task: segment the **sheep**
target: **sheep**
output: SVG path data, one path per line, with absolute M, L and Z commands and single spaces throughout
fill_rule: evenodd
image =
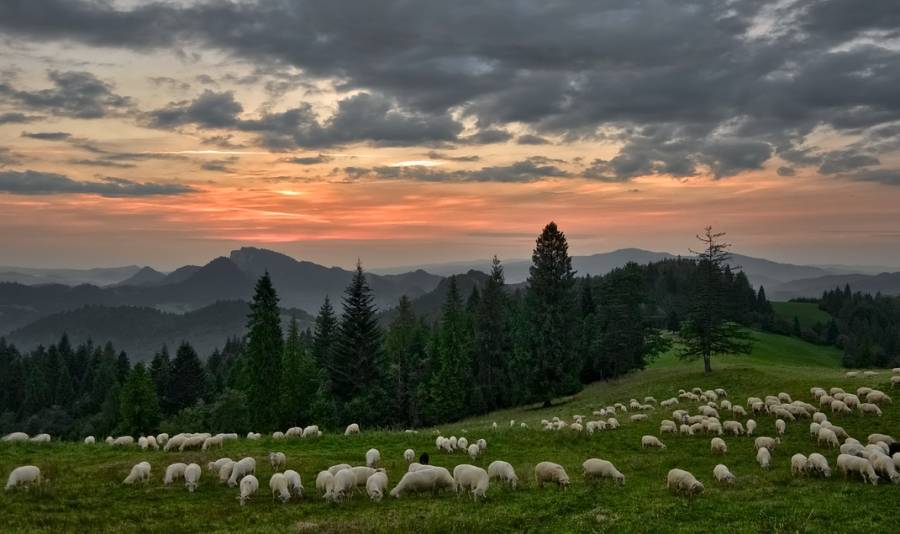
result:
M 488 467 L 488 474 L 491 479 L 497 478 L 504 482 L 508 483 L 512 489 L 516 489 L 518 482 L 518 477 L 512 465 L 507 462 L 501 460 L 497 460 L 490 463 Z
M 380 451 L 374 448 L 370 448 L 365 454 L 366 466 L 371 467 L 376 467 L 380 463 L 381 459 Z
M 209 433 L 202 433 L 200 434 L 192 434 L 187 436 L 181 443 L 179 447 L 179 451 L 183 451 L 186 449 L 203 447 L 202 446 L 208 437 L 211 437 Z
M 582 465 L 583 469 L 583 477 L 587 480 L 595 478 L 611 478 L 620 485 L 624 485 L 625 481 L 624 475 L 609 461 L 595 458 L 587 459 Z
M 0 441 L 7 442 L 24 442 L 29 440 L 29 434 L 22 432 L 12 432 L 0 438 Z
M 769 469 L 771 461 L 771 454 L 768 448 L 762 447 L 757 450 L 756 459 L 760 466 L 764 469 Z
M 165 444 L 163 450 L 167 452 L 173 449 L 179 448 L 186 438 L 188 436 L 185 434 L 177 434 L 167 439 Z
M 900 483 L 900 472 L 898 472 L 896 466 L 891 458 L 883 454 L 878 454 L 871 458 L 870 460 L 876 473 L 882 474 L 883 475 L 894 484 Z
M 568 426 L 572 431 L 581 432 L 584 430 L 584 429 L 583 425 L 579 423 L 574 423 Z
M 784 420 L 779 418 L 775 422 L 775 426 L 777 434 L 782 435 L 785 433 L 786 428 L 786 424 Z
M 225 483 L 229 481 L 231 474 L 236 462 L 229 460 L 225 462 L 218 468 L 218 478 L 220 483 Z
M 476 441 L 476 443 L 481 451 L 483 451 L 487 449 L 487 443 L 485 439 L 481 438 Z
M 647 448 L 647 447 L 664 449 L 667 447 L 659 439 L 654 436 L 648 435 L 644 435 L 641 439 L 641 448 Z
M 566 488 L 570 485 L 570 480 L 565 470 L 561 465 L 551 462 L 539 462 L 535 467 L 534 472 L 536 481 L 539 487 L 543 488 L 544 484 L 548 482 L 555 482 L 561 488 Z
M 165 446 L 167 443 L 169 439 L 169 434 L 167 433 L 161 433 L 157 435 L 156 435 L 155 439 L 156 441 L 159 446 Z
M 274 431 L 271 436 L 273 440 L 283 440 L 285 437 L 284 433 L 280 431 Z
M 892 454 L 892 459 L 894 463 L 897 468 L 900 468 L 900 452 Z
M 724 431 L 721 424 L 718 420 L 714 419 L 709 419 L 704 422 L 704 427 L 708 433 L 714 433 L 719 435 L 723 435 Z
M 710 448 L 712 453 L 727 454 L 727 446 L 724 440 L 718 437 L 714 437 L 711 441 Z
M 621 426 L 620 425 L 619 421 L 615 418 L 611 418 L 607 419 L 607 426 L 611 429 L 617 429 Z
M 371 500 L 375 502 L 380 502 L 387 490 L 388 482 L 387 474 L 383 471 L 380 471 L 375 473 L 366 480 L 366 491 Z
M 498 429 L 498 425 L 496 421 L 495 420 L 492 424 L 492 430 L 495 431 Z
M 807 460 L 807 471 L 811 473 L 817 473 L 826 478 L 831 477 L 831 470 L 825 457 L 819 453 L 811 453 Z
M 228 480 L 228 485 L 232 487 L 236 486 L 239 480 L 243 477 L 255 473 L 256 465 L 256 461 L 251 457 L 244 457 L 232 466 L 231 474 Z
M 826 428 L 834 432 L 838 439 L 846 439 L 849 437 L 846 431 L 841 427 L 832 424 L 827 421 L 822 423 L 821 427 Z
M 460 464 L 455 467 L 453 473 L 453 478 L 456 483 L 457 493 L 466 491 L 470 491 L 474 500 L 483 499 L 486 497 L 486 492 L 489 487 L 489 477 L 486 471 L 479 467 L 468 464 Z
M 328 468 L 328 470 L 332 475 L 336 475 L 338 471 L 342 470 L 343 469 L 349 469 L 352 467 L 348 464 L 338 464 Z
M 827 421 L 827 415 L 821 412 L 815 412 L 812 416 L 812 421 L 820 424 L 826 421 Z
M 138 445 L 141 450 L 146 450 L 149 446 L 148 441 L 147 443 L 147 438 L 143 436 L 140 436 L 138 440 Z
M 882 442 L 878 442 L 874 444 L 868 444 L 863 448 L 862 453 L 863 456 L 871 460 L 873 454 L 888 455 L 889 453 L 889 447 L 886 443 Z
M 303 488 L 300 476 L 295 470 L 288 470 L 284 471 L 283 475 L 290 495 L 293 496 L 302 497 L 303 493 Z
M 897 387 L 900 383 L 900 376 L 892 376 L 890 379 L 891 386 L 892 388 Z
M 217 436 L 212 436 L 205 439 L 201 447 L 201 450 L 205 451 L 214 446 L 221 448 L 224 444 L 224 435 L 215 435 Z
M 283 473 L 274 473 L 270 478 L 269 485 L 272 495 L 272 499 L 279 498 L 284 504 L 290 499 L 291 495 L 289 490 L 287 481 Z
M 467 438 L 463 437 L 459 437 L 457 441 L 457 445 L 456 445 L 459 450 L 467 451 L 468 449 L 469 444 Z
M 123 484 L 132 484 L 138 481 L 145 481 L 149 480 L 151 468 L 151 466 L 148 462 L 144 461 L 133 466 L 128 476 L 123 480 Z
M 682 424 L 679 428 L 679 433 L 685 435 L 692 435 L 694 434 L 693 430 L 690 425 Z
M 261 435 L 260 433 L 256 433 L 251 431 L 247 433 L 246 438 L 249 440 L 257 440 L 261 439 Z
M 334 474 L 334 483 L 332 493 L 332 500 L 338 502 L 349 499 L 352 495 L 352 490 L 356 487 L 357 478 L 351 469 L 343 469 Z
M 358 424 L 356 423 L 352 423 L 346 427 L 344 435 L 347 436 L 354 434 L 359 434 L 360 432 L 360 428 Z
M 833 400 L 831 403 L 831 410 L 832 414 L 837 413 L 841 413 L 848 414 L 852 412 L 852 411 L 843 401 L 839 400 Z
M 717 482 L 727 484 L 734 484 L 736 479 L 734 475 L 730 471 L 724 464 L 717 464 L 713 470 L 713 474 Z
M 405 493 L 414 492 L 435 492 L 441 489 L 450 489 L 455 492 L 457 487 L 456 482 L 447 470 L 443 468 L 427 467 L 426 468 L 405 473 L 400 481 L 389 493 L 392 497 L 399 498 Z
M 667 488 L 674 493 L 679 494 L 685 494 L 689 496 L 698 495 L 704 491 L 704 486 L 690 472 L 680 469 L 671 469 L 667 475 Z
M 369 467 L 363 466 L 356 466 L 346 469 L 353 473 L 355 480 L 355 486 L 360 487 L 364 487 L 368 478 L 376 473 L 376 472 L 383 471 L 383 469 L 377 469 Z
M 129 446 L 134 445 L 135 441 L 133 437 L 129 436 L 121 436 L 113 439 L 112 445 L 117 446 Z
M 175 481 L 179 479 L 183 479 L 185 470 L 187 466 L 185 463 L 179 463 L 174 463 L 169 465 L 166 469 L 163 481 L 164 485 L 169 485 Z
M 791 456 L 791 472 L 793 476 L 801 476 L 807 473 L 809 469 L 809 461 L 807 457 L 802 454 L 798 453 Z
M 329 470 L 323 470 L 318 473 L 315 484 L 316 489 L 318 494 L 326 499 L 330 499 L 332 494 L 334 482 L 334 476 Z
M 267 455 L 273 470 L 277 472 L 284 469 L 286 462 L 286 455 L 282 452 L 271 452 Z
M 738 416 L 745 417 L 747 416 L 747 413 L 743 406 L 734 404 L 736 405 L 732 405 L 732 409 L 731 409 L 733 416 L 738 417 Z
M 405 460 L 408 464 L 412 463 L 415 459 L 415 453 L 413 449 L 408 448 L 404 451 L 403 455 Z
M 868 481 L 877 486 L 878 477 L 875 472 L 873 467 L 869 460 L 845 454 L 840 454 L 837 459 L 837 467 L 843 474 L 846 479 L 850 473 L 856 473 L 860 475 L 864 482 Z
M 766 448 L 773 451 L 780 442 L 780 438 L 774 438 L 761 436 L 754 439 L 754 445 L 757 450 L 761 448 Z
M 873 444 L 880 442 L 883 442 L 889 445 L 896 442 L 892 436 L 884 434 L 876 433 L 868 435 L 867 439 L 868 443 Z
M 308 438 L 319 437 L 323 434 L 317 425 L 309 425 L 303 429 L 302 438 Z
M 666 433 L 677 433 L 677 428 L 675 422 L 668 420 L 664 420 L 660 422 L 659 434 Z
M 862 451 L 865 449 L 860 444 L 852 443 L 846 443 L 841 445 L 839 449 L 840 453 L 845 454 L 856 456 L 862 456 Z
M 869 392 L 866 396 L 866 401 L 870 403 L 879 404 L 886 403 L 892 403 L 892 398 L 882 392 L 878 390 L 874 390 Z
M 633 422 L 637 422 L 644 421 L 648 420 L 648 416 L 645 414 L 633 414 L 635 415 L 631 415 L 629 419 Z
M 240 496 L 238 497 L 241 506 L 244 506 L 251 496 L 257 493 L 259 486 L 259 481 L 254 475 L 250 474 L 242 478 L 240 482 Z
M 290 427 L 290 428 L 284 432 L 284 437 L 287 438 L 289 437 L 294 438 L 298 438 L 302 437 L 302 427 Z
M 468 454 L 472 461 L 475 461 L 479 455 L 481 451 L 481 450 L 477 444 L 471 444 L 468 448 Z
M 31 465 L 16 467 L 9 475 L 5 486 L 5 490 L 8 491 L 19 485 L 27 485 L 34 484 L 40 486 L 41 482 L 41 473 L 38 467 Z
M 29 441 L 33 443 L 49 443 L 51 440 L 51 435 L 44 433 L 36 435 L 30 438 Z
M 91 435 L 84 438 L 83 443 L 86 445 L 94 445 L 96 441 L 94 436 Z
M 456 450 L 458 447 L 458 439 L 456 436 L 452 436 L 446 440 L 444 444 L 449 443 L 451 450 Z
M 722 425 L 724 430 L 731 433 L 736 436 L 744 434 L 745 432 L 744 426 L 738 421 L 731 420 L 725 421 Z
M 198 485 L 202 472 L 200 466 L 195 463 L 190 463 L 185 469 L 184 474 L 185 486 L 192 494 L 198 486 Z
M 748 419 L 746 423 L 746 432 L 748 436 L 752 436 L 755 431 L 757 424 L 754 419 Z
M 879 406 L 873 403 L 862 403 L 859 407 L 860 415 L 870 414 L 874 414 L 878 416 L 882 416 L 882 412 Z
M 834 447 L 839 447 L 838 439 L 835 432 L 829 428 L 821 427 L 819 431 L 817 438 L 817 442 L 821 445 L 824 441 L 829 448 Z

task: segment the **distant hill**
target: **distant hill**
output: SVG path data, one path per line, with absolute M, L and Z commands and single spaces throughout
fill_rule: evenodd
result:
M 416 315 L 424 318 L 429 322 L 437 320 L 440 316 L 449 291 L 450 281 L 449 277 L 440 282 L 434 290 L 417 298 L 411 299 L 412 308 Z M 454 275 L 459 293 L 464 303 L 471 293 L 473 287 L 482 288 L 488 279 L 488 275 L 481 271 L 472 270 L 463 274 Z M 382 324 L 389 324 L 397 315 L 395 308 L 384 311 L 380 316 Z
M 191 312 L 180 314 L 164 312 L 153 308 L 129 306 L 88 306 L 47 316 L 11 333 L 6 338 L 21 350 L 30 350 L 40 345 L 46 346 L 59 340 L 62 334 L 67 333 L 73 345 L 91 339 L 96 343 L 112 342 L 117 349 L 125 350 L 133 361 L 146 361 L 165 343 L 172 351 L 183 340 L 189 341 L 202 357 L 206 357 L 217 347 L 221 348 L 229 337 L 244 335 L 250 305 L 242 301 L 221 301 Z M 303 330 L 313 324 L 313 317 L 301 310 L 282 310 L 282 319 L 286 326 L 292 315 L 296 316 Z
M 0 282 L 11 282 L 29 285 L 40 284 L 60 284 L 73 286 L 77 285 L 88 284 L 103 286 L 119 283 L 135 275 L 142 268 L 135 265 L 121 267 L 80 269 L 50 268 L 36 268 L 5 266 L 0 266 Z
M 167 275 L 150 267 L 144 267 L 130 277 L 115 285 L 147 286 L 159 284 L 166 279 Z
M 900 295 L 900 272 L 871 275 L 861 274 L 831 275 L 790 281 L 767 289 L 767 294 L 771 300 L 785 300 L 802 297 L 820 297 L 824 291 L 849 285 L 852 291 L 873 294 L 880 293 L 886 295 Z

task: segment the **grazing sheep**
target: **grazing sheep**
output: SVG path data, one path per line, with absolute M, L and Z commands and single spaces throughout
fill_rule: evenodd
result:
M 731 409 L 733 416 L 739 416 L 746 417 L 747 413 L 743 406 L 734 404 L 736 405 L 732 405 L 732 409 Z
M 846 443 L 841 445 L 839 449 L 840 453 L 845 454 L 856 456 L 863 456 L 862 451 L 866 450 L 860 444 L 854 443 Z
M 769 469 L 771 461 L 771 454 L 768 448 L 762 447 L 757 450 L 756 459 L 760 466 L 764 469 Z
M 93 436 L 89 436 L 85 437 L 83 442 L 87 445 L 91 445 L 95 444 L 95 437 Z
M 621 426 L 620 425 L 619 421 L 615 418 L 611 418 L 607 419 L 607 426 L 611 429 L 617 429 Z
M 486 492 L 489 487 L 489 477 L 486 471 L 479 467 L 468 464 L 460 464 L 455 467 L 453 473 L 453 478 L 456 483 L 457 493 L 466 491 L 470 491 L 474 500 L 483 499 L 486 497 Z
M 30 438 L 29 441 L 33 443 L 49 443 L 51 440 L 51 435 L 44 433 L 36 435 Z
M 5 486 L 5 490 L 10 490 L 19 485 L 27 485 L 34 484 L 39 486 L 41 483 L 41 473 L 38 467 L 31 465 L 16 467 L 9 475 Z
M 748 436 L 752 436 L 755 431 L 757 424 L 754 419 L 748 419 L 746 423 L 746 432 Z
M 403 494 L 411 492 L 435 492 L 442 489 L 450 489 L 455 492 L 456 490 L 456 482 L 447 470 L 443 468 L 429 467 L 415 471 L 406 472 L 397 485 L 390 491 L 390 495 L 396 498 L 400 498 Z
M 332 494 L 332 500 L 338 502 L 349 499 L 352 495 L 352 491 L 356 486 L 357 478 L 351 469 L 343 469 L 334 475 L 334 484 Z
M 846 431 L 841 427 L 832 424 L 827 421 L 821 424 L 822 428 L 826 428 L 834 432 L 838 439 L 846 439 L 849 437 Z
M 176 480 L 183 479 L 185 470 L 187 466 L 185 463 L 179 463 L 174 463 L 169 465 L 166 469 L 163 481 L 164 485 L 168 485 L 172 484 Z
M 380 471 L 375 473 L 366 480 L 366 491 L 371 500 L 379 503 L 387 490 L 388 482 L 387 474 L 383 471 Z
M 146 437 L 142 436 L 138 438 L 138 445 L 141 450 L 146 450 L 149 446 L 148 442 Z
M 898 473 L 896 466 L 891 458 L 883 454 L 878 454 L 873 457 L 875 458 L 870 458 L 870 462 L 872 463 L 874 470 L 895 484 L 900 483 L 900 473 Z
M 884 434 L 876 433 L 868 435 L 867 440 L 869 444 L 874 444 L 879 442 L 883 442 L 889 445 L 896 442 L 892 436 Z
M 815 412 L 812 416 L 812 420 L 815 422 L 820 424 L 826 421 L 827 421 L 827 415 L 821 412 Z
M 359 434 L 360 432 L 360 428 L 358 424 L 356 423 L 352 423 L 346 427 L 344 435 L 347 436 L 354 434 Z
M 846 479 L 850 473 L 856 473 L 860 475 L 864 482 L 868 481 L 877 486 L 878 477 L 875 472 L 873 467 L 869 460 L 862 458 L 845 454 L 840 454 L 837 459 L 837 467 L 843 474 Z
M 22 432 L 12 432 L 0 438 L 0 441 L 7 442 L 24 442 L 29 440 L 29 434 Z
M 677 428 L 675 422 L 670 420 L 664 420 L 660 422 L 659 434 L 666 433 L 677 433 Z
M 326 499 L 330 499 L 333 491 L 334 480 L 334 476 L 329 470 L 323 470 L 318 473 L 315 484 L 316 489 L 318 494 Z
M 882 412 L 879 406 L 873 403 L 867 403 L 869 402 L 860 404 L 859 409 L 861 415 L 872 413 L 878 416 L 882 416 Z
M 595 458 L 591 458 L 583 462 L 583 477 L 587 480 L 598 478 L 608 478 L 612 479 L 621 485 L 626 481 L 624 476 L 610 461 Z
M 458 447 L 458 439 L 456 436 L 452 436 L 444 443 L 449 443 L 451 450 L 456 450 Z
M 782 435 L 785 433 L 786 428 L 786 424 L 784 420 L 779 418 L 775 422 L 775 426 L 777 434 Z
M 365 455 L 366 462 L 366 466 L 371 467 L 375 467 L 379 464 L 381 460 L 381 456 L 379 450 L 374 448 L 370 448 Z
M 829 428 L 821 427 L 819 431 L 817 438 L 817 443 L 821 445 L 824 441 L 829 448 L 834 447 L 839 447 L 839 444 L 837 436 L 835 432 Z
M 900 468 L 900 452 L 899 452 L 892 454 L 892 460 L 897 468 Z
M 336 475 L 338 471 L 342 470 L 343 469 L 351 469 L 351 467 L 353 467 L 348 464 L 338 464 L 328 468 L 328 470 L 332 475 Z
M 487 444 L 486 440 L 482 438 L 477 440 L 476 443 L 481 451 L 483 451 L 487 449 Z
M 730 484 L 734 484 L 736 479 L 734 475 L 730 471 L 724 464 L 718 464 L 714 467 L 713 472 L 714 476 L 717 482 L 721 483 Z
M 890 379 L 891 386 L 892 388 L 897 387 L 900 383 L 900 376 L 892 376 Z
M 468 454 L 472 461 L 475 461 L 479 455 L 481 451 L 481 450 L 477 444 L 471 444 L 468 448 Z
M 650 447 L 653 448 L 665 449 L 667 447 L 659 439 L 654 436 L 648 435 L 644 435 L 641 439 L 641 447 L 644 448 Z
M 270 452 L 268 456 L 271 465 L 273 470 L 276 471 L 283 470 L 286 464 L 286 455 L 282 452 Z
M 228 485 L 231 487 L 235 487 L 241 478 L 250 474 L 255 474 L 256 462 L 252 457 L 244 457 L 232 466 L 231 474 L 228 480 Z
M 149 480 L 151 468 L 151 466 L 148 462 L 144 461 L 133 466 L 128 476 L 123 480 L 123 484 L 132 484 L 138 481 L 145 481 Z
M 561 465 L 551 462 L 541 462 L 535 466 L 534 472 L 536 481 L 539 487 L 543 488 L 544 484 L 548 482 L 555 482 L 561 488 L 566 488 L 570 485 L 570 480 L 565 470 Z
M 716 419 L 711 418 L 704 422 L 705 429 L 708 433 L 712 433 L 720 435 L 724 435 L 724 431 L 720 422 Z
M 199 465 L 195 463 L 190 463 L 185 469 L 184 474 L 185 486 L 192 494 L 198 486 L 202 471 Z
M 218 469 L 218 478 L 220 483 L 225 483 L 229 481 L 231 474 L 236 462 L 232 461 L 230 459 L 223 463 Z
M 754 445 L 756 449 L 765 448 L 770 449 L 768 450 L 773 451 L 780 442 L 780 438 L 774 438 L 761 436 L 754 439 Z
M 826 478 L 831 477 L 831 470 L 827 460 L 821 453 L 811 453 L 807 460 L 807 470 L 811 473 L 817 473 Z
M 499 460 L 491 462 L 488 468 L 488 472 L 489 478 L 493 479 L 497 478 L 504 482 L 508 483 L 512 489 L 516 489 L 518 482 L 518 478 L 512 465 L 507 462 Z
M 275 440 L 282 440 L 285 438 L 285 434 L 280 431 L 276 431 L 272 433 L 272 439 Z
M 456 445 L 459 450 L 467 451 L 468 449 L 469 444 L 467 438 L 463 437 L 460 437 L 457 441 L 457 445 Z
M 578 423 L 572 423 L 569 427 L 572 431 L 581 432 L 585 429 L 584 428 L 582 424 Z
M 633 414 L 635 415 L 631 415 L 629 419 L 633 422 L 637 422 L 644 421 L 648 420 L 648 416 L 645 414 Z
M 206 451 L 212 447 L 216 447 L 221 448 L 224 444 L 224 436 L 220 434 L 221 435 L 211 436 L 205 439 L 201 447 L 201 450 Z
M 130 446 L 134 445 L 135 441 L 133 437 L 129 436 L 121 436 L 113 439 L 112 445 L 117 446 Z
M 809 466 L 809 462 L 807 457 L 802 454 L 798 453 L 791 456 L 791 472 L 793 476 L 801 476 L 807 473 Z
M 248 440 L 257 440 L 261 439 L 261 433 L 248 432 L 247 436 L 246 436 Z
M 727 446 L 724 440 L 718 437 L 714 437 L 711 441 L 710 448 L 712 453 L 727 454 Z
M 831 410 L 832 414 L 837 413 L 849 414 L 853 412 L 843 401 L 839 400 L 833 400 L 831 403 Z
M 693 429 L 689 425 L 683 424 L 679 426 L 679 433 L 685 435 L 693 435 L 694 433 Z
M 815 422 L 811 422 L 809 426 L 810 437 L 814 437 L 814 438 L 818 436 L 818 433 L 821 427 L 820 423 Z
M 284 503 L 290 500 L 290 492 L 288 488 L 288 483 L 283 473 L 274 473 L 270 478 L 269 485 L 272 495 L 272 499 L 279 498 Z
M 293 496 L 302 497 L 303 495 L 303 488 L 300 476 L 295 470 L 288 470 L 284 471 L 283 475 L 286 482 L 289 493 Z
M 302 437 L 302 427 L 291 427 L 283 433 L 285 438 L 294 437 L 298 438 Z
M 404 458 L 407 463 L 412 463 L 415 459 L 415 453 L 413 449 L 406 449 L 404 452 Z
M 247 501 L 254 495 L 257 493 L 259 486 L 259 481 L 254 475 L 250 474 L 242 478 L 240 482 L 240 496 L 238 497 L 241 506 L 244 506 Z
M 738 436 L 744 434 L 745 430 L 743 424 L 738 421 L 729 420 L 722 423 L 723 429 L 727 432 L 734 434 L 732 435 Z
M 677 494 L 684 494 L 689 496 L 698 495 L 704 491 L 704 486 L 690 472 L 680 469 L 671 469 L 667 475 L 667 488 L 671 491 Z
M 352 472 L 355 478 L 355 486 L 360 487 L 364 487 L 368 478 L 374 474 L 379 471 L 383 471 L 383 469 L 377 469 L 365 466 L 355 466 L 347 469 Z
M 874 390 L 869 392 L 866 396 L 866 401 L 869 403 L 880 404 L 885 403 L 892 403 L 892 398 L 882 392 L 878 390 Z
M 202 433 L 200 434 L 193 434 L 186 436 L 179 446 L 179 451 L 184 451 L 185 449 L 196 448 L 200 448 L 206 440 L 211 435 L 207 433 Z
M 309 425 L 303 429 L 302 438 L 310 438 L 319 437 L 323 434 L 317 425 Z

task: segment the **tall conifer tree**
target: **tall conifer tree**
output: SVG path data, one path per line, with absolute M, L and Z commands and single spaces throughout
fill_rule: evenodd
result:
M 280 387 L 282 370 L 283 338 L 277 294 L 267 271 L 257 282 L 253 299 L 250 305 L 251 310 L 247 327 L 248 331 L 246 352 L 249 387 L 247 394 L 254 426 L 262 430 L 272 430 L 278 426 L 280 417 Z

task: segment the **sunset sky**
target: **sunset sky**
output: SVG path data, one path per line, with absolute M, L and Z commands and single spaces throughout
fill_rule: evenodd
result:
M 359 257 L 370 268 L 501 256 L 526 258 L 543 224 L 554 219 L 568 235 L 572 254 L 590 254 L 629 246 L 686 254 L 696 232 L 709 223 L 726 232 L 741 253 L 798 263 L 900 266 L 900 2 L 844 0 L 755 2 L 603 0 L 309 1 L 166 2 L 61 0 L 1 0 L 0 5 L 0 265 L 80 267 L 145 263 L 160 269 L 207 261 L 243 244 L 266 247 L 328 265 L 350 266 Z

